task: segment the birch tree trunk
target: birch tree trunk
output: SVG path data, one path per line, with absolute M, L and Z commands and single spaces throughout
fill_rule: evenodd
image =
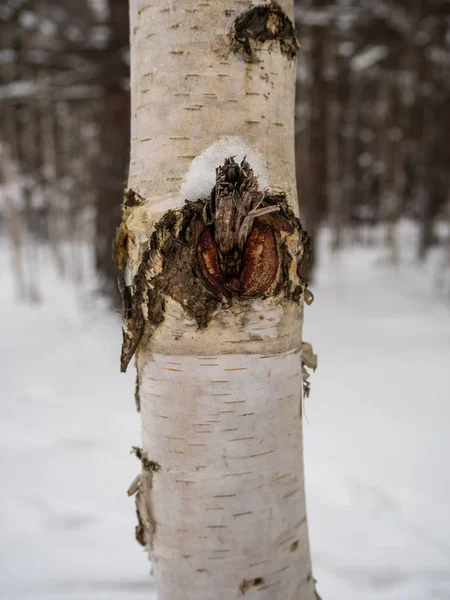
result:
M 131 0 L 131 80 L 132 96 L 131 163 L 122 224 L 116 238 L 116 259 L 120 268 L 129 267 L 131 286 L 121 282 L 126 328 L 122 352 L 122 370 L 135 353 L 138 372 L 137 404 L 142 417 L 142 473 L 128 491 L 137 494 L 138 518 L 137 537 L 149 550 L 160 600 L 234 600 L 246 595 L 264 600 L 313 600 L 316 596 L 311 569 L 304 489 L 301 416 L 303 300 L 307 284 L 308 239 L 297 216 L 294 150 L 294 107 L 296 38 L 292 24 L 293 1 L 284 0 L 278 5 L 256 1 L 251 9 L 241 0 L 176 0 Z

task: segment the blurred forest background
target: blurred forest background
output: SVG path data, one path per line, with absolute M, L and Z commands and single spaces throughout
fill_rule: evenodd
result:
M 423 260 L 432 246 L 441 245 L 444 269 L 450 260 L 448 226 L 450 218 L 450 143 L 450 2 L 446 0 L 296 0 L 296 18 L 300 43 L 296 127 L 298 187 L 303 219 L 313 238 L 321 225 L 327 224 L 331 231 L 331 250 L 338 251 L 344 244 L 373 244 L 375 226 L 382 226 L 382 236 L 375 239 L 386 246 L 393 265 L 398 261 L 397 225 L 404 216 L 416 222 L 418 229 L 416 257 Z M 129 146 L 128 3 L 124 0 L 3 0 L 0 6 L 0 53 L 1 231 L 8 234 L 13 248 L 13 267 L 20 298 L 39 299 L 39 247 L 48 244 L 60 271 L 82 279 L 83 269 L 77 249 L 82 243 L 92 249 L 100 288 L 114 298 L 116 273 L 111 258 L 112 238 L 120 217 L 122 194 L 126 183 Z

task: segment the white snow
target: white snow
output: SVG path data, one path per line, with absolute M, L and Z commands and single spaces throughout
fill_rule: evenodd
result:
M 319 357 L 319 369 L 311 378 L 311 396 L 305 406 L 306 481 L 314 570 L 323 600 L 425 600 L 450 598 L 450 521 L 448 508 L 450 492 L 450 368 L 450 274 L 447 270 L 446 293 L 434 286 L 442 258 L 435 254 L 424 267 L 413 259 L 416 246 L 415 231 L 405 224 L 401 231 L 402 265 L 396 269 L 388 266 L 377 248 L 349 248 L 336 260 L 322 260 L 317 283 L 312 286 L 316 300 L 306 311 L 305 339 L 311 342 Z M 322 258 L 327 240 L 322 240 Z
M 412 260 L 413 232 L 408 226 L 402 230 L 402 264 L 396 269 L 385 264 L 380 247 L 352 247 L 333 258 L 327 255 L 327 235 L 321 237 L 321 263 L 316 282 L 312 287 L 316 300 L 306 311 L 305 338 L 319 355 L 319 370 L 311 377 L 311 397 L 305 401 L 306 480 L 314 572 L 322 600 L 425 600 L 450 598 L 450 523 L 448 507 L 450 495 L 450 368 L 450 299 L 434 288 L 439 256 L 433 254 L 425 267 Z M 139 420 L 134 407 L 134 373 L 119 374 L 120 320 L 87 290 L 80 292 L 70 283 L 59 280 L 48 260 L 40 263 L 44 302 L 38 305 L 23 304 L 14 297 L 7 250 L 2 243 L 0 257 L 1 295 L 0 325 L 1 335 L 0 471 L 2 493 L 0 497 L 0 598 L 13 600 L 154 600 L 146 555 L 134 540 L 134 501 L 126 497 L 126 490 L 138 471 L 139 463 L 129 452 L 132 445 L 139 443 Z
M 385 58 L 389 55 L 389 49 L 385 46 L 378 45 L 365 50 L 354 56 L 351 60 L 351 66 L 354 71 L 362 71 L 374 66 L 376 63 Z
M 3 243 L 0 265 L 2 285 L 0 323 L 1 388 L 0 419 L 0 472 L 2 493 L 0 497 L 0 597 L 6 600 L 60 600 L 151 599 L 149 578 L 150 566 L 143 550 L 134 540 L 135 513 L 133 500 L 127 499 L 126 490 L 140 467 L 136 458 L 130 455 L 131 445 L 139 443 L 139 421 L 133 398 L 135 376 L 132 369 L 126 376 L 119 373 L 120 319 L 87 291 L 80 293 L 71 283 L 58 280 L 48 260 L 41 256 L 40 263 L 43 303 L 30 306 L 17 301 L 9 275 L 9 257 Z
M 215 183 L 215 174 L 217 166 L 223 164 L 226 158 L 233 157 L 235 161 L 239 163 L 246 157 L 259 181 L 259 185 L 260 189 L 264 189 L 268 184 L 268 174 L 263 157 L 243 138 L 236 136 L 224 136 L 207 148 L 200 154 L 194 158 L 187 173 L 185 180 L 181 186 L 180 197 L 183 202 L 186 199 L 194 201 L 200 198 L 208 198 Z

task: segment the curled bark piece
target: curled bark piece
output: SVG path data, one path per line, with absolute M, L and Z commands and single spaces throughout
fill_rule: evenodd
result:
M 308 342 L 302 341 L 302 354 L 301 352 L 302 360 L 303 388 L 303 397 L 308 398 L 311 391 L 310 377 L 310 373 L 307 369 L 311 369 L 314 373 L 317 368 L 318 364 L 318 357 L 313 351 L 312 345 Z
M 142 475 L 138 474 L 130 485 L 127 491 L 127 494 L 129 497 L 134 495 L 138 492 L 140 485 L 141 476 Z

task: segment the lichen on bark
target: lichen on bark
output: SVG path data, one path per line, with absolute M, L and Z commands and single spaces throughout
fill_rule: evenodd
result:
M 140 344 L 145 345 L 155 330 L 164 320 L 166 298 L 171 298 L 181 305 L 189 318 L 194 319 L 199 328 L 206 328 L 214 311 L 220 306 L 226 307 L 235 302 L 246 303 L 255 298 L 279 297 L 280 301 L 298 302 L 306 289 L 310 250 L 309 238 L 298 219 L 289 207 L 284 195 L 259 190 L 257 178 L 245 158 L 239 165 L 230 157 L 216 171 L 216 183 L 209 198 L 186 202 L 182 208 L 167 211 L 155 225 L 147 246 L 143 252 L 131 286 L 126 286 L 122 279 L 119 284 L 123 300 L 123 317 L 126 327 L 123 333 L 121 367 L 123 372 Z M 131 191 L 126 197 L 136 197 Z

